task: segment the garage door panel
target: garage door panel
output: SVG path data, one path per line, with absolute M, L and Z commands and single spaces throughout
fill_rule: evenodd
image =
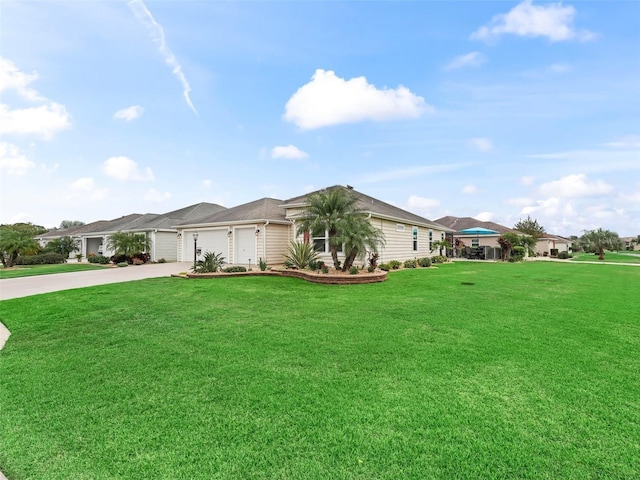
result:
M 198 234 L 197 247 L 201 250 L 202 254 L 209 252 L 222 253 L 222 255 L 228 262 L 228 243 L 227 230 L 203 231 L 199 231 Z M 186 253 L 185 260 L 188 261 L 193 258 L 194 250 L 194 244 L 192 235 L 190 234 L 185 235 L 186 248 L 185 249 Z
M 236 240 L 235 247 L 234 263 L 243 264 L 256 263 L 256 237 L 254 228 L 243 228 L 239 229 L 236 229 L 235 236 Z

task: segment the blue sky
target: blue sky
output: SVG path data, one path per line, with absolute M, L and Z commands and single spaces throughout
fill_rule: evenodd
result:
M 470 216 L 510 226 L 530 214 L 551 233 L 580 235 L 583 230 L 604 227 L 629 237 L 640 232 L 640 2 L 454 2 L 351 2 L 53 1 L 2 1 L 0 20 L 0 119 L 1 223 L 28 221 L 51 227 L 66 219 L 93 221 L 133 213 L 161 213 L 203 201 L 233 206 L 267 196 L 284 199 L 334 184 L 349 184 L 358 190 L 433 220 L 445 215 Z

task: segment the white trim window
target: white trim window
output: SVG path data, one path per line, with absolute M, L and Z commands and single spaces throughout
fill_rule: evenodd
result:
M 430 229 L 428 232 L 429 238 L 429 252 L 432 252 L 433 250 L 432 244 L 433 240 L 433 230 Z
M 399 232 L 404 232 L 405 230 L 405 225 L 403 224 L 396 224 L 396 231 Z
M 412 226 L 412 241 L 413 251 L 416 252 L 418 251 L 418 227 L 414 226 L 413 228 Z
M 330 253 L 329 244 L 329 238 L 327 230 L 322 230 L 320 231 L 314 231 L 311 237 L 311 243 L 313 244 L 315 252 L 324 253 Z M 338 252 L 342 252 L 342 245 L 339 245 L 337 249 Z

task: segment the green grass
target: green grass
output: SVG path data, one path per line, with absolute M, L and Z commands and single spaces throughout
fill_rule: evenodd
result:
M 603 262 L 624 263 L 640 264 L 640 251 L 628 251 L 612 252 L 606 251 Z M 598 256 L 590 253 L 579 252 L 574 254 L 572 261 L 599 261 Z
M 43 275 L 91 270 L 101 269 L 106 267 L 100 265 L 81 263 L 64 263 L 66 264 L 45 265 L 23 266 L 19 266 L 7 269 L 3 268 L 0 268 L 0 279 L 13 278 L 38 275 Z
M 290 278 L 250 277 L 209 280 L 158 279 L 88 288 L 0 302 L 0 317 L 13 333 L 0 357 L 0 468 L 9 478 L 86 479 L 116 478 L 389 479 L 461 478 L 583 479 L 638 478 L 640 474 L 640 268 L 539 262 L 488 264 L 462 262 L 433 269 L 393 272 L 386 283 L 355 286 L 322 286 Z

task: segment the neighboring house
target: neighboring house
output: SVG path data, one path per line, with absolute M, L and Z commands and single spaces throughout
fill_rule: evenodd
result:
M 271 265 L 282 265 L 288 247 L 293 240 L 306 238 L 296 233 L 296 221 L 303 213 L 309 194 L 285 200 L 265 198 L 234 207 L 198 220 L 177 225 L 179 239 L 177 256 L 179 261 L 192 262 L 196 251 L 221 253 L 227 263 L 238 265 L 256 265 L 261 258 Z M 368 215 L 372 224 L 383 232 L 386 242 L 380 249 L 380 262 L 395 260 L 401 261 L 438 254 L 432 244 L 453 231 L 429 220 L 356 191 L 352 190 L 358 199 L 358 207 Z M 326 263 L 331 264 L 326 231 L 324 235 L 310 238 Z M 347 188 L 340 185 L 329 188 Z
M 464 248 L 453 252 L 457 256 L 468 256 L 481 251 L 480 257 L 486 259 L 501 259 L 501 248 L 498 240 L 502 234 L 508 232 L 523 235 L 520 231 L 509 228 L 494 222 L 480 221 L 471 217 L 462 217 L 446 216 L 434 221 L 437 223 L 454 230 L 452 245 L 457 239 L 464 243 Z
M 177 261 L 177 249 L 178 231 L 175 227 L 176 224 L 206 215 L 225 210 L 223 206 L 204 202 L 162 214 L 132 214 L 108 221 L 101 220 L 78 227 L 48 232 L 40 236 L 39 240 L 45 243 L 52 239 L 68 235 L 77 240 L 81 247 L 79 252 L 85 257 L 92 255 L 99 255 L 110 256 L 115 253 L 107 249 L 107 242 L 110 235 L 117 232 L 142 233 L 149 237 L 151 245 L 149 253 L 151 261 L 156 261 L 163 259 L 170 261 Z
M 640 250 L 640 244 L 638 241 L 637 243 L 638 237 L 623 237 L 620 239 L 624 242 L 625 250 Z
M 536 256 L 557 256 L 558 253 L 563 252 L 570 252 L 572 241 L 566 238 L 556 235 L 550 234 L 546 234 L 536 242 Z

